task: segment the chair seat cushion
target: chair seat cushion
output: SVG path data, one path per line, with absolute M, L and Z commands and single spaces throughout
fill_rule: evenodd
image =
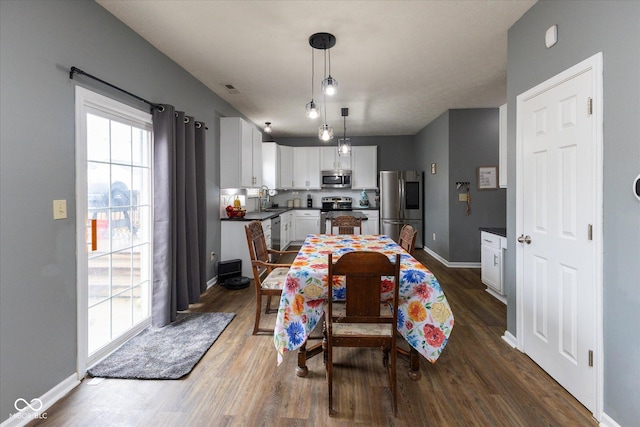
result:
M 333 323 L 332 327 L 334 336 L 359 336 L 363 335 L 374 336 L 392 336 L 394 332 L 391 324 L 361 323 Z
M 273 289 L 271 290 L 279 289 L 283 289 L 285 281 L 289 268 L 283 267 L 276 268 L 262 281 L 261 286 L 262 289 Z

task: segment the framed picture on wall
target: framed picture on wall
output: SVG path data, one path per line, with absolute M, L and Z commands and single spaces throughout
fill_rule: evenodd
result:
M 478 190 L 497 189 L 498 185 L 497 178 L 497 166 L 482 166 L 477 168 Z

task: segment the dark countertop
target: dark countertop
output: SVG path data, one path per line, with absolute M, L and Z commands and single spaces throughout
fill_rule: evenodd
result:
M 352 216 L 356 218 L 359 218 L 364 221 L 364 220 L 368 220 L 368 218 L 365 214 L 360 212 L 346 211 L 331 211 L 326 213 L 326 219 L 332 219 L 337 217 L 346 215 L 347 216 Z
M 503 237 L 507 238 L 506 228 L 504 228 L 480 227 L 480 231 L 484 231 L 493 234 Z
M 236 218 L 220 217 L 221 221 L 242 221 L 265 220 L 277 217 L 278 216 L 285 212 L 293 210 L 307 210 L 320 211 L 321 207 L 310 207 L 312 208 L 304 207 L 295 208 L 283 207 L 279 207 L 277 208 L 268 208 L 271 210 L 264 212 L 259 212 L 255 211 L 249 212 L 242 218 Z M 365 215 L 358 212 L 348 211 L 333 211 L 327 213 L 338 212 L 338 213 L 351 212 L 352 216 L 360 217 L 364 220 L 368 220 Z M 360 207 L 354 206 L 353 210 L 379 210 L 379 207 Z M 331 218 L 328 215 L 327 218 Z

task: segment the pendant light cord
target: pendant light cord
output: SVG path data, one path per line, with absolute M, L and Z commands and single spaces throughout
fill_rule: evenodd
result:
M 312 91 L 312 96 L 311 100 L 313 101 L 314 91 L 314 72 L 315 68 L 314 57 L 314 49 L 312 46 L 312 75 L 311 80 L 312 84 L 311 85 Z

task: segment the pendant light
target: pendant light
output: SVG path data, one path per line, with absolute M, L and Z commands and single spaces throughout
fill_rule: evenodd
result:
M 263 130 L 267 133 L 271 133 L 272 131 L 271 122 L 265 122 L 265 125 Z
M 324 105 L 324 114 L 325 122 L 319 128 L 318 136 L 323 141 L 330 141 L 333 137 L 333 128 L 327 124 L 326 101 L 326 96 L 335 93 L 335 89 L 337 86 L 337 82 L 330 74 L 330 67 L 329 70 L 329 75 L 322 81 Z M 337 39 L 332 34 L 326 33 L 315 33 L 309 37 L 309 44 L 315 49 L 324 50 L 324 66 L 325 76 L 327 76 L 327 51 L 335 45 Z M 313 91 L 313 71 L 312 73 L 312 93 Z M 313 50 L 312 52 L 312 69 L 313 67 Z
M 319 133 L 318 135 L 321 140 L 327 142 L 325 141 L 329 141 L 334 138 L 333 137 L 333 128 L 327 124 L 326 101 L 326 95 L 323 95 L 324 101 L 324 113 L 325 123 L 319 127 Z
M 314 119 L 318 118 L 320 114 L 314 101 L 313 94 L 314 96 L 314 49 L 312 46 L 312 62 L 311 85 L 311 100 L 306 106 L 306 116 L 309 118 Z
M 350 155 L 351 151 L 351 147 L 350 138 L 346 138 L 346 118 L 348 115 L 348 108 L 342 108 L 341 111 L 343 117 L 344 123 L 344 129 L 343 138 L 338 140 L 338 152 L 340 156 L 345 156 Z
M 326 66 L 327 62 L 326 60 L 327 54 L 329 59 L 328 64 L 329 64 L 328 71 L 328 75 L 322 82 L 322 90 L 324 94 L 330 96 L 334 95 L 337 91 L 338 82 L 331 75 L 331 67 L 330 50 L 326 48 L 325 53 L 325 74 L 326 72 Z

